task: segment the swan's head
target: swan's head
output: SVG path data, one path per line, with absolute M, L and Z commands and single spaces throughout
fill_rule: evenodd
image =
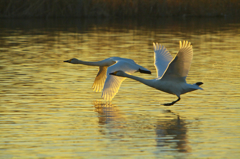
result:
M 73 58 L 69 60 L 65 60 L 64 62 L 72 63 L 73 64 L 77 64 L 79 60 L 75 58 Z
M 118 76 L 125 77 L 126 73 L 120 70 L 116 71 L 108 74 Z

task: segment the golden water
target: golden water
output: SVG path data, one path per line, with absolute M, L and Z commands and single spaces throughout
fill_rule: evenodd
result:
M 119 157 L 136 158 L 235 158 L 240 155 L 240 85 L 239 81 L 240 75 L 240 21 L 221 19 L 162 19 L 147 21 L 103 21 L 99 20 L 85 21 L 75 20 L 1 20 L 0 29 L 0 127 L 0 158 L 115 158 Z M 203 82 L 203 91 L 198 90 L 181 96 L 181 100 L 172 107 L 164 107 L 159 104 L 174 101 L 176 97 L 146 86 L 130 79 L 124 81 L 118 93 L 111 103 L 105 103 L 101 98 L 101 93 L 93 92 L 91 87 L 98 70 L 97 67 L 70 64 L 62 62 L 73 57 L 89 61 L 97 61 L 112 56 L 118 56 L 132 59 L 152 71 L 153 75 L 134 74 L 143 78 L 152 79 L 156 77 L 155 68 L 153 64 L 153 53 L 152 42 L 158 42 L 164 45 L 174 55 L 178 52 L 178 40 L 188 40 L 192 42 L 194 51 L 194 56 L 187 81 L 190 83 Z

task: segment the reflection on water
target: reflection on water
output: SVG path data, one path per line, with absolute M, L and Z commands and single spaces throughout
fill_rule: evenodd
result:
M 233 19 L 212 18 L 208 19 L 168 19 L 142 20 L 135 21 L 129 20 L 81 20 L 77 19 L 67 20 L 1 20 L 0 27 L 0 123 L 1 149 L 0 158 L 85 158 L 117 158 L 121 157 L 138 158 L 184 158 L 188 157 L 193 158 L 207 157 L 220 158 L 235 158 L 239 157 L 240 137 L 239 107 L 240 103 L 239 66 L 240 39 L 239 20 Z M 152 42 L 158 42 L 164 44 L 173 55 L 178 52 L 178 40 L 190 40 L 193 45 L 194 54 L 190 72 L 187 80 L 190 84 L 202 80 L 204 90 L 183 95 L 180 103 L 168 108 L 159 105 L 174 100 L 174 96 L 153 89 L 129 79 L 124 81 L 118 93 L 110 104 L 101 100 L 101 93 L 92 91 L 91 87 L 98 70 L 94 67 L 79 65 L 70 65 L 61 61 L 75 57 L 88 61 L 98 61 L 113 56 L 119 56 L 132 59 L 152 71 L 153 75 L 137 74 L 135 75 L 148 79 L 153 79 L 156 75 L 153 63 L 153 53 Z
M 173 113 L 169 110 L 167 110 L 162 113 L 165 114 L 166 118 L 162 118 L 158 119 L 156 124 L 151 123 L 146 120 L 141 122 L 141 127 L 139 128 L 135 127 L 138 131 L 155 130 L 156 134 L 156 146 L 159 147 L 159 152 L 172 150 L 176 150 L 180 152 L 190 152 L 191 150 L 188 144 L 187 135 L 187 126 L 186 122 L 182 119 L 180 119 L 180 116 Z M 138 125 L 139 121 L 141 121 L 143 117 L 138 117 L 138 120 L 132 120 L 137 123 L 127 121 L 130 120 L 123 117 L 124 115 L 119 111 L 117 106 L 112 105 L 111 103 L 105 102 L 95 101 L 94 103 L 95 111 L 98 112 L 99 126 L 105 128 L 100 131 L 102 135 L 106 135 L 113 138 L 117 139 L 132 138 L 129 132 L 134 125 Z
M 120 111 L 118 110 L 117 106 L 115 106 L 108 102 L 95 101 L 94 103 L 95 111 L 98 112 L 99 126 L 105 126 L 105 127 L 110 134 L 116 134 L 113 136 L 118 136 L 119 133 L 122 137 L 122 132 L 124 132 L 119 130 L 123 129 L 126 129 L 126 126 L 124 126 L 125 120 L 123 116 L 122 116 Z M 100 130 L 102 134 L 106 135 L 107 133 L 106 131 L 101 129 L 102 130 Z
M 117 108 L 117 107 L 108 102 L 95 101 L 94 103 L 95 111 L 98 112 L 99 116 L 99 124 L 101 125 L 108 124 L 112 122 L 121 120 L 122 117 L 121 116 L 118 109 Z
M 186 122 L 182 119 L 180 119 L 180 117 L 181 116 L 173 114 L 175 115 L 175 117 L 174 119 L 166 120 L 158 120 L 156 130 L 157 139 L 156 137 L 157 145 L 157 146 L 161 147 L 166 145 L 167 144 L 171 145 L 172 142 L 176 143 L 173 148 L 175 148 L 180 152 L 191 152 L 191 149 L 188 144 L 187 135 L 187 126 Z M 170 138 L 167 137 L 170 136 Z

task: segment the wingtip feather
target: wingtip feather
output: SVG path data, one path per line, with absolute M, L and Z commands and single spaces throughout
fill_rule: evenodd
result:
M 153 41 L 153 47 L 155 51 L 156 49 L 156 45 Z
M 191 42 L 183 40 L 184 41 L 179 41 L 179 45 L 180 49 L 183 48 L 187 48 L 188 47 L 192 48 Z

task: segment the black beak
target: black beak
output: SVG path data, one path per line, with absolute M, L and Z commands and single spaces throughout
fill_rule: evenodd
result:
M 66 62 L 70 63 L 70 60 L 66 60 L 62 62 Z
M 109 75 L 116 75 L 113 73 L 109 73 Z
M 139 72 L 142 73 L 151 74 L 151 71 L 148 71 L 139 69 Z

